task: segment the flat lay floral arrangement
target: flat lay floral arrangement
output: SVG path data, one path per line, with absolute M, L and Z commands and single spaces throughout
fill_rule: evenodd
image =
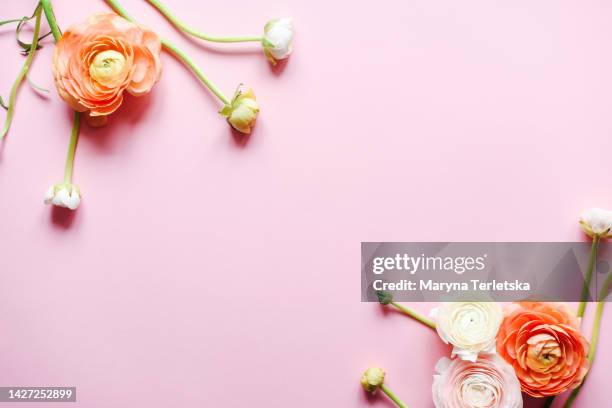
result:
M 26 82 L 39 92 L 49 92 L 34 84 L 28 75 L 36 53 L 41 47 L 40 41 L 49 35 L 53 36 L 55 43 L 52 68 L 57 93 L 74 111 L 72 131 L 70 136 L 63 180 L 49 187 L 44 198 L 45 203 L 74 210 L 79 206 L 81 199 L 81 190 L 73 181 L 74 161 L 82 117 L 90 127 L 104 126 L 115 111 L 121 107 L 125 93 L 138 97 L 148 94 L 161 77 L 162 69 L 160 54 L 165 50 L 180 60 L 221 103 L 220 114 L 236 132 L 249 134 L 255 125 L 260 109 L 254 91 L 239 84 L 231 97 L 220 90 L 193 61 L 187 54 L 170 41 L 159 37 L 156 32 L 136 22 L 117 0 L 105 0 L 116 11 L 99 13 L 71 25 L 62 32 L 57 22 L 50 0 L 41 0 L 32 15 L 0 21 L 0 26 L 16 24 L 16 38 L 26 59 L 11 89 L 8 100 L 0 99 L 0 103 L 6 111 L 6 116 L 0 136 L 0 144 L 4 140 L 10 129 L 17 103 L 17 96 L 20 86 Z M 210 42 L 227 43 L 253 42 L 261 44 L 263 53 L 271 64 L 275 65 L 281 60 L 287 59 L 292 51 L 294 28 L 291 18 L 278 18 L 267 21 L 260 35 L 228 36 L 213 36 L 190 27 L 178 18 L 159 0 L 148 0 L 172 25 L 185 34 Z M 30 43 L 23 42 L 20 35 L 24 25 L 33 23 L 33 35 Z M 49 33 L 41 34 L 41 22 L 44 16 L 50 29 Z
M 612 237 L 612 211 L 594 208 L 585 212 L 580 219 L 580 227 L 593 240 L 578 309 L 573 311 L 567 304 L 547 302 L 522 302 L 509 304 L 504 307 L 494 302 L 455 302 L 443 303 L 432 311 L 429 318 L 421 315 L 394 300 L 390 292 L 377 292 L 379 303 L 386 307 L 393 306 L 437 333 L 444 343 L 452 345 L 451 356 L 440 359 L 433 370 L 432 399 L 436 408 L 519 408 L 523 406 L 523 394 L 542 399 L 544 407 L 551 407 L 557 395 L 572 390 L 562 406 L 566 408 L 572 407 L 582 385 L 587 379 L 595 360 L 605 299 L 612 285 L 612 275 L 608 275 L 597 295 L 596 309 L 590 341 L 585 338 L 581 325 L 589 297 L 589 287 L 597 259 L 597 251 L 600 240 Z M 375 393 L 379 389 L 399 407 L 410 407 L 385 384 L 385 372 L 379 367 L 370 367 L 362 374 L 361 383 L 366 392 Z

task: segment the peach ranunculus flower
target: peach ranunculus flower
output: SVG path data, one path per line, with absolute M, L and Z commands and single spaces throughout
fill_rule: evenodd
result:
M 533 302 L 521 302 L 508 305 L 505 311 L 505 316 L 497 336 L 497 349 L 499 354 L 513 366 L 524 392 L 535 397 L 544 397 L 556 395 L 580 385 L 589 369 L 588 355 L 588 344 L 579 329 L 579 321 L 567 305 L 559 303 Z
M 521 408 L 523 404 L 520 385 L 511 366 L 496 354 L 480 354 L 476 361 L 472 362 L 467 360 L 443 358 L 436 364 L 432 391 L 433 401 L 436 408 Z
M 107 116 L 117 110 L 122 103 L 124 90 L 136 97 L 148 93 L 161 75 L 161 64 L 160 60 L 161 42 L 157 34 L 146 28 L 130 22 L 114 13 L 94 14 L 84 22 L 69 27 L 58 42 L 53 57 L 53 69 L 55 82 L 59 95 L 76 111 L 87 112 L 94 123 L 102 124 L 106 122 Z

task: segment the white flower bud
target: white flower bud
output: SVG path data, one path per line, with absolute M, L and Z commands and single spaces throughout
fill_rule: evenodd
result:
M 583 213 L 579 221 L 581 226 L 585 233 L 591 237 L 597 236 L 601 238 L 608 238 L 612 236 L 610 232 L 612 225 L 612 211 L 610 211 L 598 208 L 591 208 Z
M 78 187 L 70 183 L 58 183 L 49 187 L 46 193 L 44 202 L 48 205 L 53 205 L 67 208 L 74 210 L 77 208 L 80 202 L 80 192 Z
M 288 58 L 292 51 L 292 46 L 294 31 L 293 23 L 291 18 L 278 18 L 269 21 L 265 26 L 264 31 L 264 36 L 262 42 L 264 49 L 264 53 L 272 64 L 276 64 L 277 61 Z

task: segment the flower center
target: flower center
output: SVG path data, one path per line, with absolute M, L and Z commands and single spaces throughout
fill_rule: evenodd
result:
M 527 353 L 527 365 L 533 370 L 539 372 L 545 372 L 557 364 L 561 356 L 561 352 L 559 344 L 555 341 L 549 340 L 529 345 Z
M 117 86 L 123 79 L 126 62 L 125 56 L 119 52 L 112 50 L 106 50 L 97 54 L 94 59 L 89 68 L 90 76 L 97 82 L 106 86 Z
M 482 408 L 497 406 L 498 400 L 497 392 L 493 386 L 487 382 L 491 380 L 486 378 L 482 378 L 478 374 L 476 377 L 467 381 L 462 388 L 463 399 L 467 406 L 477 408 L 475 407 Z

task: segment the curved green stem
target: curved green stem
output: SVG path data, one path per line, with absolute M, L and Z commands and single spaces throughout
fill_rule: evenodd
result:
M 589 294 L 589 288 L 592 277 L 593 272 L 597 257 L 597 250 L 600 238 L 598 235 L 594 235 L 591 247 L 589 262 L 584 281 L 579 305 L 577 313 L 577 317 L 582 318 L 585 312 L 587 302 Z
M 10 128 L 14 114 L 17 92 L 28 72 L 32 63 L 34 55 L 37 49 L 40 29 L 42 9 L 40 3 L 36 9 L 34 14 L 35 16 L 35 23 L 32 44 L 25 61 L 11 89 L 8 104 L 7 116 L 6 117 L 3 128 L 2 133 L 0 133 L 0 142 L 8 132 Z
M 606 279 L 600 290 L 592 331 L 590 344 L 589 348 L 588 359 L 592 367 L 596 353 L 599 340 L 599 336 L 601 327 L 601 323 L 605 301 L 605 299 L 612 284 L 612 273 Z M 564 404 L 564 408 L 570 408 L 579 393 L 587 378 L 585 377 L 582 384 L 578 387 L 574 389 Z
M 225 43 L 250 42 L 258 42 L 262 41 L 263 37 L 254 35 L 238 36 L 227 37 L 223 36 L 215 36 L 204 33 L 189 26 L 178 18 L 162 3 L 158 0 L 148 0 L 150 4 L 151 4 L 173 24 L 178 29 L 188 34 L 201 39 L 212 42 Z
M 61 38 L 62 34 L 57 23 L 53 10 L 52 5 L 50 0 L 41 0 L 41 4 L 44 10 L 46 18 L 54 38 L 54 41 L 57 42 Z
M 231 102 L 213 82 L 209 79 L 206 76 L 193 61 L 192 59 L 175 45 L 166 39 L 162 39 L 162 45 L 171 52 L 177 57 L 186 65 L 187 65 L 203 84 L 208 87 L 210 91 L 214 94 L 226 105 L 230 105 Z
M 64 178 L 64 182 L 68 183 L 72 183 L 72 177 L 73 173 L 74 161 L 76 146 L 78 141 L 80 124 L 80 112 L 74 111 L 73 122 L 70 140 L 67 154 L 65 167 Z
M 4 20 L 0 21 L 0 26 L 7 24 L 14 23 L 18 23 L 29 17 L 21 17 L 23 18 L 16 19 L 12 19 Z
M 407 405 L 404 404 L 390 389 L 383 384 L 379 387 L 397 406 L 401 408 L 407 408 Z
M 120 15 L 126 19 L 130 21 L 135 23 L 136 21 L 126 10 L 121 4 L 114 0 L 106 0 L 107 3 Z
M 185 64 L 208 89 L 226 105 L 229 105 L 231 102 L 213 82 L 209 79 L 206 76 L 188 55 L 171 42 L 165 39 L 162 39 L 162 45 Z M 130 16 L 128 12 L 115 0 L 106 0 L 107 3 L 119 14 L 123 17 L 132 22 L 137 22 L 134 18 Z
M 436 326 L 434 322 L 425 317 L 418 313 L 394 301 L 389 303 L 394 306 L 401 311 L 416 320 L 434 330 L 436 330 Z

